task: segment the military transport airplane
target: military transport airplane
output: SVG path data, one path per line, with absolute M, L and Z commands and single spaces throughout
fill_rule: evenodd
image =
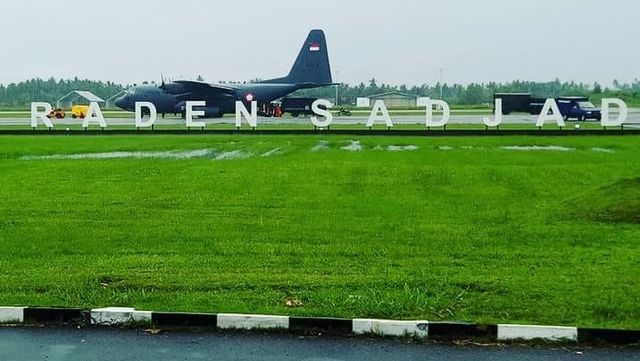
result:
M 322 30 L 311 30 L 289 74 L 285 77 L 245 84 L 231 85 L 210 84 L 201 82 L 182 80 L 167 83 L 163 81 L 160 86 L 150 85 L 138 86 L 128 89 L 123 96 L 114 101 L 117 107 L 129 111 L 135 111 L 135 102 L 153 102 L 159 114 L 172 113 L 184 113 L 186 101 L 206 101 L 206 107 L 197 110 L 205 110 L 205 117 L 220 117 L 226 113 L 235 113 L 235 101 L 241 101 L 247 104 L 253 101 L 257 101 L 259 106 L 270 103 L 299 89 L 314 88 L 333 85 L 329 61 L 325 35 Z

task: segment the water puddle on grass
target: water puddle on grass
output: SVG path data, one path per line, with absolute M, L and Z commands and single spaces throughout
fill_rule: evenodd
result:
M 438 150 L 445 151 L 449 151 L 454 149 L 453 147 L 449 146 L 440 146 L 439 145 Z
M 310 150 L 313 152 L 315 152 L 329 150 L 329 142 L 327 141 L 319 141 L 317 145 L 316 145 Z
M 277 148 L 270 150 L 262 154 L 261 157 L 269 157 L 276 156 L 282 154 L 282 148 Z
M 22 160 L 72 160 L 95 159 L 123 159 L 127 158 L 136 159 L 146 159 L 150 158 L 165 159 L 181 159 L 204 158 L 215 158 L 220 154 L 213 149 L 200 149 L 202 150 L 180 151 L 151 151 L 147 152 L 143 151 L 129 152 L 125 151 L 96 153 L 72 154 L 44 155 L 45 156 L 26 156 L 19 158 Z
M 575 148 L 571 148 L 560 146 L 556 146 L 550 145 L 552 146 L 504 146 L 500 147 L 500 149 L 512 151 L 557 151 L 564 152 L 575 151 Z
M 179 160 L 184 159 L 207 158 L 218 160 L 233 160 L 251 158 L 253 154 L 242 150 L 238 150 L 225 152 L 220 152 L 210 149 L 201 149 L 203 150 L 181 151 L 151 151 L 147 152 L 143 151 L 129 152 L 125 151 L 96 153 L 74 154 L 45 155 L 43 156 L 25 156 L 20 158 L 20 160 L 98 160 L 121 159 L 170 159 Z
M 408 151 L 414 151 L 419 149 L 420 148 L 414 145 L 408 145 L 404 146 L 392 145 L 393 146 L 388 146 L 386 149 L 389 151 L 395 152 Z
M 232 160 L 245 159 L 249 158 L 253 156 L 253 154 L 242 150 L 238 150 L 234 151 L 224 152 L 219 154 L 214 158 L 217 160 Z
M 607 153 L 612 154 L 610 153 L 615 153 L 615 151 L 611 149 L 603 148 L 599 148 L 595 147 L 597 148 L 591 148 L 592 151 L 597 152 L 603 153 Z
M 346 146 L 341 147 L 341 149 L 345 151 L 358 152 L 362 150 L 363 148 L 360 142 L 361 141 L 350 141 L 350 144 Z

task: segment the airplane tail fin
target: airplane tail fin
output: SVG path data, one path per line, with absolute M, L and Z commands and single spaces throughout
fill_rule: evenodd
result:
M 332 78 L 325 35 L 323 30 L 312 30 L 309 34 L 288 76 L 282 78 L 265 81 L 265 83 L 277 83 L 300 84 L 304 83 L 311 84 L 332 84 Z

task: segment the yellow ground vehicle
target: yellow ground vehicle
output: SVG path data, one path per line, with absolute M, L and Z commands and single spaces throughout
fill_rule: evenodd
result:
M 85 118 L 89 107 L 85 105 L 73 105 L 71 109 L 72 118 Z
M 65 118 L 66 115 L 64 110 L 60 108 L 57 108 L 53 110 L 46 116 L 51 119 L 53 118 L 57 119 L 61 119 Z

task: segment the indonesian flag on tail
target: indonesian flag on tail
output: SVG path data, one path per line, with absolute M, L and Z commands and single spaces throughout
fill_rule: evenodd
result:
M 316 52 L 321 50 L 320 45 L 319 43 L 311 43 L 310 46 L 309 50 L 312 52 Z

